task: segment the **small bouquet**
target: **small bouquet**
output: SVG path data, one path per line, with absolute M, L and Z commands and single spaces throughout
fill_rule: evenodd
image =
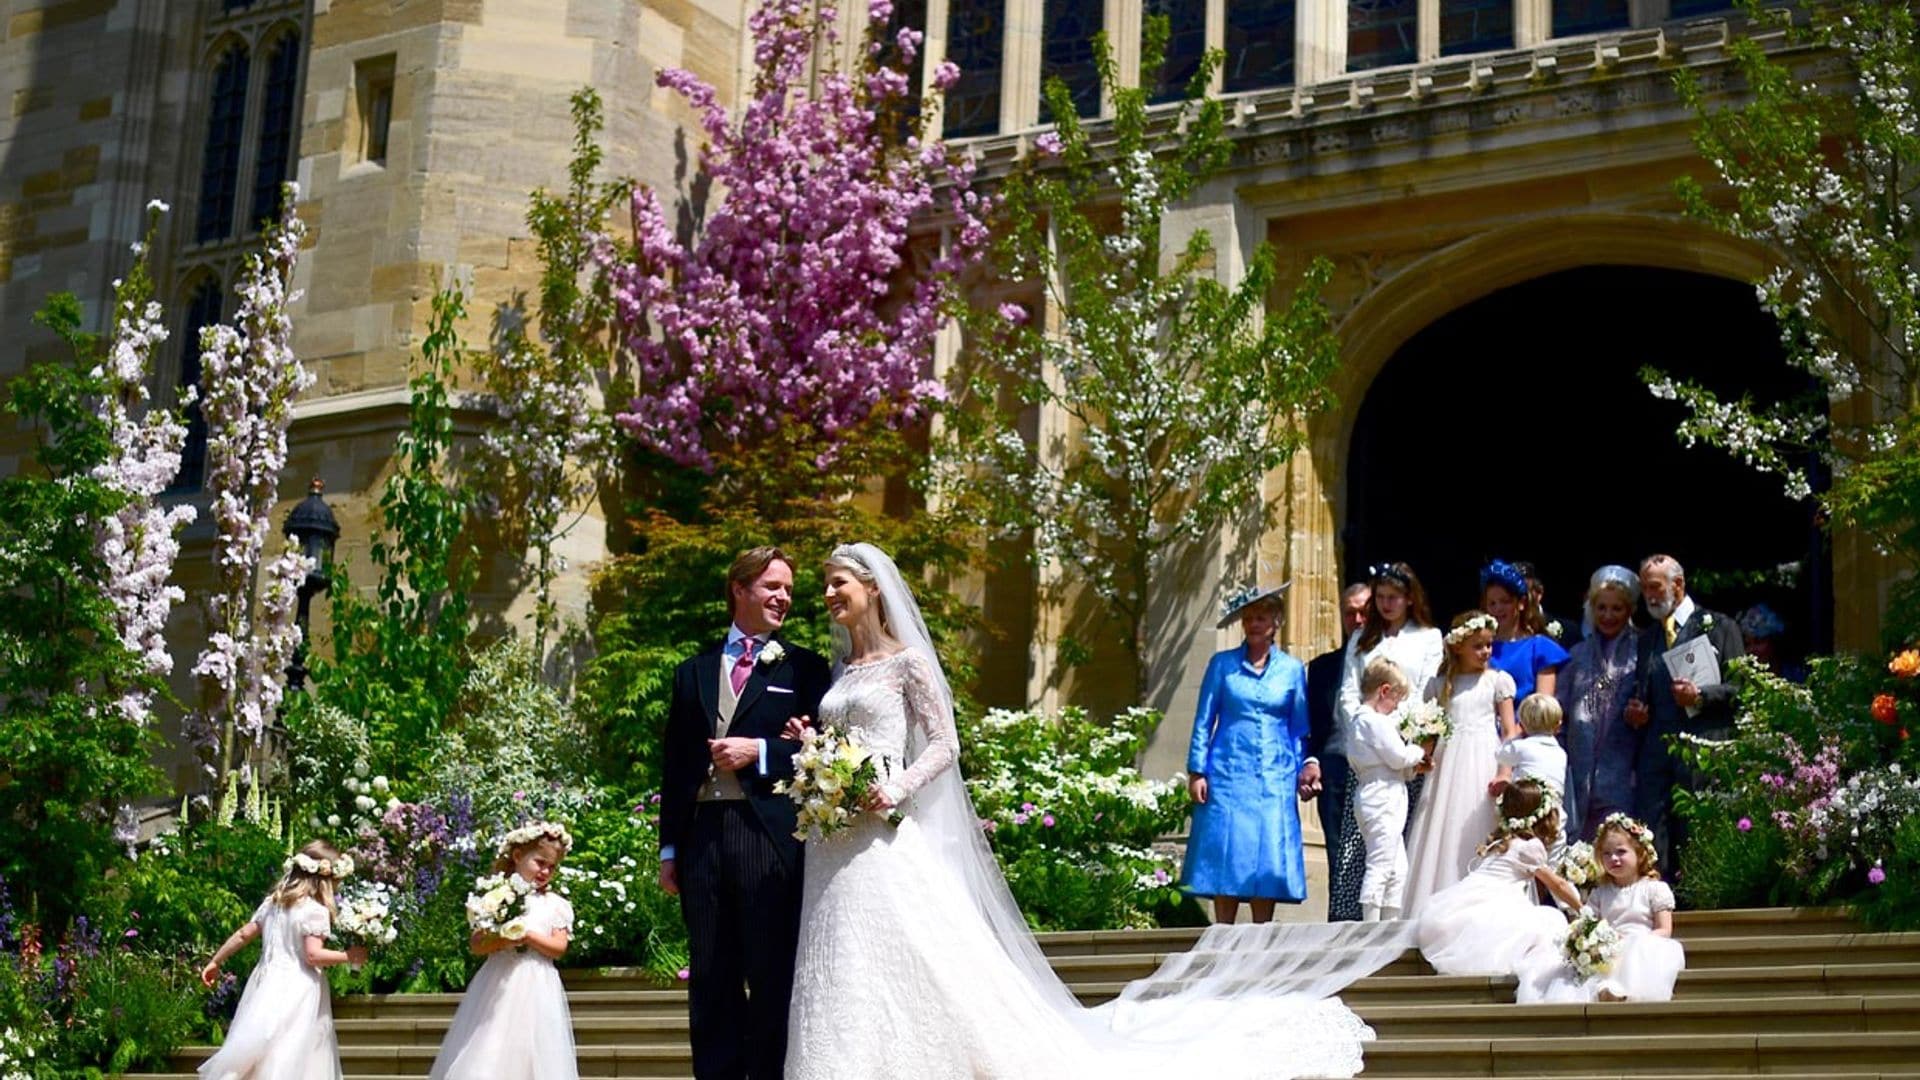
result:
M 1601 882 L 1603 875 L 1591 844 L 1583 841 L 1569 844 L 1553 866 L 1554 872 L 1579 889 Z
M 862 809 L 867 796 L 880 782 L 876 760 L 871 752 L 840 730 L 829 727 L 804 733 L 800 751 L 794 755 L 794 777 L 777 783 L 774 790 L 788 795 L 797 806 L 797 826 L 793 835 L 802 841 L 817 841 L 852 824 Z M 898 825 L 903 816 L 897 810 L 887 813 L 888 822 Z
M 335 936 L 345 947 L 387 945 L 396 940 L 397 930 L 393 917 L 393 893 L 391 887 L 382 883 L 362 881 L 344 888 L 336 899 L 336 912 L 332 927 Z
M 1409 704 L 1403 712 L 1399 726 L 1400 735 L 1409 743 L 1430 746 L 1451 735 L 1452 722 L 1446 711 L 1437 701 L 1423 701 Z
M 531 884 L 517 874 L 503 873 L 483 876 L 477 879 L 464 904 L 470 929 L 486 931 L 510 941 L 519 941 L 527 935 L 528 901 L 534 891 Z
M 1590 909 L 1585 909 L 1571 924 L 1562 949 L 1567 961 L 1583 979 L 1610 971 L 1623 943 L 1620 934 L 1604 919 Z

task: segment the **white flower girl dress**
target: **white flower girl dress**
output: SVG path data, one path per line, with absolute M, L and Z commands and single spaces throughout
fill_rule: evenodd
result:
M 466 990 L 430 1074 L 433 1080 L 572 1080 L 578 1076 L 570 1017 L 564 986 L 552 960 L 530 947 L 505 949 L 489 956 Z M 568 900 L 549 891 L 530 896 L 527 919 L 530 931 L 572 930 L 573 912 Z
M 250 921 L 260 927 L 262 958 L 250 976 L 223 1046 L 198 1069 L 202 1080 L 336 1080 L 342 1076 L 325 973 L 305 962 L 305 938 L 328 934 L 331 918 L 325 906 L 308 897 L 284 907 L 270 897 L 255 912 Z

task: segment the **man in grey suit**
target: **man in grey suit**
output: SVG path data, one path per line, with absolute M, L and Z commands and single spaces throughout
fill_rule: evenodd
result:
M 1734 619 L 1699 605 L 1687 594 L 1684 571 L 1675 558 L 1661 554 L 1644 559 L 1638 571 L 1645 605 L 1657 625 L 1640 636 L 1636 691 L 1625 707 L 1625 721 L 1641 733 L 1635 764 L 1635 815 L 1655 832 L 1658 858 L 1669 869 L 1676 840 L 1684 840 L 1684 824 L 1672 814 L 1672 792 L 1676 785 L 1692 789 L 1697 779 L 1670 744 L 1682 733 L 1710 739 L 1730 738 L 1735 721 L 1734 686 L 1727 679 L 1729 661 L 1745 655 L 1743 638 Z M 1716 653 L 1723 680 L 1718 685 L 1702 686 L 1670 674 L 1664 656 L 1674 646 L 1705 637 Z

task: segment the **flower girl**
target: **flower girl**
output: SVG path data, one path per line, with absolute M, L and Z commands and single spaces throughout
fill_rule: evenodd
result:
M 525 916 L 502 925 L 501 932 L 474 930 L 469 947 L 487 959 L 466 990 L 430 1074 L 434 1080 L 569 1080 L 578 1077 L 567 997 L 554 963 L 568 948 L 574 913 L 568 900 L 547 890 L 573 840 L 560 824 L 541 822 L 513 830 L 502 837 L 493 869 L 496 873 L 513 875 L 525 884 L 513 890 L 525 893 Z
M 1498 822 L 1486 843 L 1478 849 L 1483 857 L 1463 880 L 1432 895 L 1423 906 L 1416 925 L 1417 946 L 1434 969 L 1442 975 L 1488 975 L 1519 974 L 1526 978 L 1555 966 L 1568 926 L 1566 917 L 1554 908 L 1537 904 L 1533 887 L 1536 880 L 1577 907 L 1579 893 L 1548 866 L 1546 839 L 1558 835 L 1560 811 L 1551 791 L 1532 777 L 1512 781 L 1501 793 Z
M 1476 847 L 1495 828 L 1495 800 L 1511 772 L 1495 760 L 1502 741 L 1517 733 L 1513 712 L 1514 682 L 1507 673 L 1489 667 L 1495 623 L 1492 617 L 1476 610 L 1457 617 L 1444 640 L 1446 651 L 1439 673 L 1427 689 L 1426 698 L 1437 700 L 1452 719 L 1452 732 L 1438 744 L 1415 819 L 1409 850 L 1410 868 L 1403 906 L 1409 914 L 1419 914 L 1426 899 L 1466 877 L 1476 855 Z
M 1409 681 L 1393 661 L 1379 657 L 1367 663 L 1361 682 L 1362 705 L 1355 715 L 1347 755 L 1355 791 L 1355 816 L 1366 846 L 1366 860 L 1361 895 L 1364 922 L 1399 919 L 1408 864 L 1403 834 L 1408 808 L 1407 780 L 1416 768 L 1424 769 L 1425 752 L 1421 746 L 1409 744 L 1399 730 L 1398 708 L 1410 692 Z
M 324 945 L 331 925 L 336 882 L 352 873 L 353 861 L 325 841 L 312 841 L 285 862 L 284 875 L 247 923 L 234 932 L 199 973 L 203 985 L 213 986 L 225 961 L 256 938 L 262 939 L 262 959 L 249 978 L 223 1046 L 198 1070 L 202 1080 L 335 1080 L 342 1076 L 332 1018 L 328 983 L 321 969 L 344 963 L 365 963 L 366 949 L 333 950 Z
M 1656 870 L 1653 832 L 1647 826 L 1625 814 L 1617 812 L 1604 820 L 1595 834 L 1594 849 L 1605 879 L 1593 892 L 1587 905 L 1615 929 L 1622 941 L 1608 972 L 1581 979 L 1571 965 L 1562 964 L 1533 999 L 1548 1001 L 1670 1001 L 1678 975 L 1685 967 L 1684 946 L 1672 938 L 1674 894 Z

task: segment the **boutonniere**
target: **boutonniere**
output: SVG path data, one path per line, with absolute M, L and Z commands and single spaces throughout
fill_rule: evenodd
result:
M 1703 614 L 1701 620 L 1701 625 L 1703 632 L 1709 632 L 1714 628 L 1715 620 L 1712 614 Z
M 1551 620 L 1546 627 L 1546 633 L 1553 639 L 1558 640 L 1563 637 L 1563 627 L 1560 621 L 1556 620 Z
M 761 649 L 758 658 L 760 664 L 770 665 L 779 662 L 785 655 L 785 650 L 782 644 L 776 640 L 769 640 Z

